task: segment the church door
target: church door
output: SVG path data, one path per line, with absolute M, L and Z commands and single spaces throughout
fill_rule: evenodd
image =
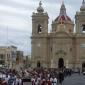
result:
M 85 71 L 85 62 L 83 63 L 82 64 L 82 71 Z
M 39 60 L 37 63 L 37 67 L 40 68 L 41 66 L 41 64 Z
M 58 68 L 63 68 L 64 66 L 64 62 L 63 58 L 59 58 L 58 64 Z

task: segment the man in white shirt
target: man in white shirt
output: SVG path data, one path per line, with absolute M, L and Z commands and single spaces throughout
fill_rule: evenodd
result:
M 52 83 L 52 85 L 57 85 L 57 79 L 58 78 L 54 77 Z

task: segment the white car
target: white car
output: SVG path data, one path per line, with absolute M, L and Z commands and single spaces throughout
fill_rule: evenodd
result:
M 82 75 L 85 75 L 85 71 L 81 72 L 84 74 Z

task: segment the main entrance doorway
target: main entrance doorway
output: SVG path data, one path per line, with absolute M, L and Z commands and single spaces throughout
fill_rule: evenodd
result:
M 64 62 L 63 58 L 59 58 L 58 63 L 58 68 L 63 68 L 64 66 Z
M 82 65 L 82 71 L 85 71 L 85 62 L 83 62 Z

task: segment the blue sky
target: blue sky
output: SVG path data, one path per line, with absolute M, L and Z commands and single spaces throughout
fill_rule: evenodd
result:
M 19 50 L 23 50 L 25 53 L 26 54 L 31 54 L 31 38 L 30 40 L 32 30 L 31 17 L 33 12 L 36 12 L 36 10 L 38 6 L 38 4 L 40 0 L 0 0 L 0 46 L 5 45 L 5 46 L 8 45 L 13 45 L 17 46 Z M 57 17 L 59 13 L 62 0 L 42 0 L 43 6 L 43 7 L 48 14 L 49 16 L 49 31 L 51 27 L 51 23 L 53 19 L 54 20 Z M 73 21 L 75 16 L 76 11 L 79 11 L 81 5 L 83 0 L 64 0 L 65 5 L 67 10 L 67 13 L 71 18 Z

